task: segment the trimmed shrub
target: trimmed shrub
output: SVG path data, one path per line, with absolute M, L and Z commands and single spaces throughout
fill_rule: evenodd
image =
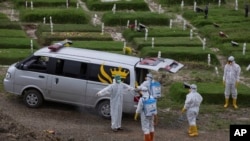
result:
M 29 38 L 13 38 L 5 37 L 1 37 L 0 44 L 0 49 L 9 49 L 13 48 L 18 49 L 30 49 L 30 42 L 31 42 Z M 33 47 L 34 49 L 38 47 L 38 43 L 37 45 L 36 41 L 33 41 Z
M 127 10 L 144 11 L 149 11 L 149 9 L 147 3 L 146 4 L 144 0 L 135 0 L 129 1 L 123 0 L 112 2 L 102 2 L 99 0 L 86 0 L 86 4 L 89 9 L 93 11 L 110 11 L 113 7 L 115 3 L 116 5 L 116 9 L 117 11 L 122 10 Z
M 196 84 L 198 88 L 198 92 L 202 95 L 203 99 L 203 103 L 212 104 L 224 104 L 224 86 L 221 84 L 216 83 L 212 83 L 208 82 L 209 83 L 196 83 Z M 188 90 L 184 88 L 183 87 L 183 83 L 177 82 L 175 83 L 173 83 L 170 87 L 170 92 L 169 92 L 171 100 L 182 103 L 185 101 L 186 95 L 188 92 Z M 249 95 L 250 88 L 244 85 L 240 85 L 238 88 L 238 98 L 237 98 L 241 105 L 250 106 L 249 100 L 248 100 L 250 97 L 250 93 Z
M 102 21 L 104 21 L 105 25 L 112 26 L 118 25 L 122 26 L 126 26 L 128 19 L 132 25 L 133 24 L 136 19 L 138 24 L 141 23 L 147 25 L 168 25 L 170 17 L 169 16 L 165 14 L 161 14 L 150 12 L 129 12 L 131 13 L 125 12 L 116 12 L 116 14 L 114 14 L 111 12 L 107 12 L 103 14 Z
M 77 9 L 67 8 L 69 9 L 49 9 L 43 10 L 45 9 L 24 10 L 20 10 L 20 17 L 21 21 L 26 22 L 43 22 L 43 20 L 44 16 L 47 20 L 48 23 L 50 19 L 50 15 L 52 18 L 52 22 L 58 24 L 62 23 L 65 24 L 69 23 L 80 24 L 87 24 L 90 18 L 88 15 L 83 12 L 83 10 Z
M 66 1 L 64 0 L 34 0 L 33 3 L 33 5 L 34 9 L 38 7 L 60 7 L 65 8 L 66 6 Z M 15 0 L 14 3 L 16 7 L 26 7 L 26 1 L 22 0 Z M 69 7 L 76 7 L 77 0 L 70 0 Z M 30 7 L 30 0 L 28 0 L 27 7 L 31 8 Z

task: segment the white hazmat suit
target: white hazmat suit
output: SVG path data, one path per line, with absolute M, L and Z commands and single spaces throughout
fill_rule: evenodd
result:
M 118 77 L 117 79 L 116 77 L 116 82 L 112 84 L 111 84 L 103 89 L 97 93 L 98 96 L 102 96 L 105 95 L 110 94 L 110 106 L 111 124 L 111 128 L 113 131 L 117 131 L 117 130 L 121 129 L 122 112 L 123 106 L 123 95 L 131 92 L 128 92 L 128 90 L 134 90 L 134 88 L 124 83 L 120 82 L 120 77 Z
M 139 87 L 140 91 L 141 89 L 142 96 L 139 100 L 138 105 L 136 110 L 135 119 L 136 121 L 137 119 L 138 113 L 140 113 L 141 125 L 142 130 L 144 134 L 144 140 L 147 141 L 153 141 L 154 135 L 154 126 L 157 116 L 157 112 L 156 115 L 150 116 L 146 116 L 144 112 L 143 105 L 143 100 L 147 100 L 149 97 L 149 95 L 147 87 L 143 86 Z
M 189 131 L 188 131 L 190 136 L 197 136 L 198 134 L 198 132 L 196 124 L 196 119 L 198 115 L 199 111 L 199 108 L 201 103 L 203 99 L 201 95 L 197 92 L 197 86 L 194 84 L 193 83 L 190 87 L 190 91 L 186 96 L 186 98 L 184 106 L 182 110 L 182 112 L 186 111 L 186 113 L 189 125 Z
M 240 79 L 240 75 L 241 69 L 239 65 L 235 63 L 233 55 L 228 58 L 228 62 L 225 66 L 224 69 L 223 82 L 225 86 L 225 93 L 224 91 L 225 97 L 225 103 L 224 107 L 227 108 L 228 106 L 228 105 L 230 94 L 232 94 L 233 102 L 233 104 L 234 108 L 238 108 L 237 104 L 236 106 L 237 92 L 237 84 L 238 84 Z

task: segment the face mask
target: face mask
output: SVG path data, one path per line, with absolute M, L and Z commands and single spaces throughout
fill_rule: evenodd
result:
M 119 83 L 122 81 L 120 80 L 115 81 L 118 83 Z

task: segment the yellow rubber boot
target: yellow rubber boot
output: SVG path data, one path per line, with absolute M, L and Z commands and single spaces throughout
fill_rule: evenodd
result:
M 237 99 L 235 98 L 233 98 L 233 106 L 236 110 L 238 108 L 237 104 L 235 103 L 237 103 Z
M 191 134 L 192 133 L 191 126 L 189 126 L 188 130 L 188 134 Z
M 191 134 L 190 132 L 189 136 L 192 137 L 198 136 L 198 131 L 197 126 L 191 126 Z
M 224 108 L 227 108 L 228 107 L 229 99 L 230 98 L 225 98 L 225 101 Z

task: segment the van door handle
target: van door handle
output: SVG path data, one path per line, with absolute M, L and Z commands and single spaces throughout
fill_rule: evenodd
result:
M 39 75 L 39 78 L 45 78 L 45 76 Z
M 55 78 L 56 85 L 58 83 L 59 79 L 57 78 Z

